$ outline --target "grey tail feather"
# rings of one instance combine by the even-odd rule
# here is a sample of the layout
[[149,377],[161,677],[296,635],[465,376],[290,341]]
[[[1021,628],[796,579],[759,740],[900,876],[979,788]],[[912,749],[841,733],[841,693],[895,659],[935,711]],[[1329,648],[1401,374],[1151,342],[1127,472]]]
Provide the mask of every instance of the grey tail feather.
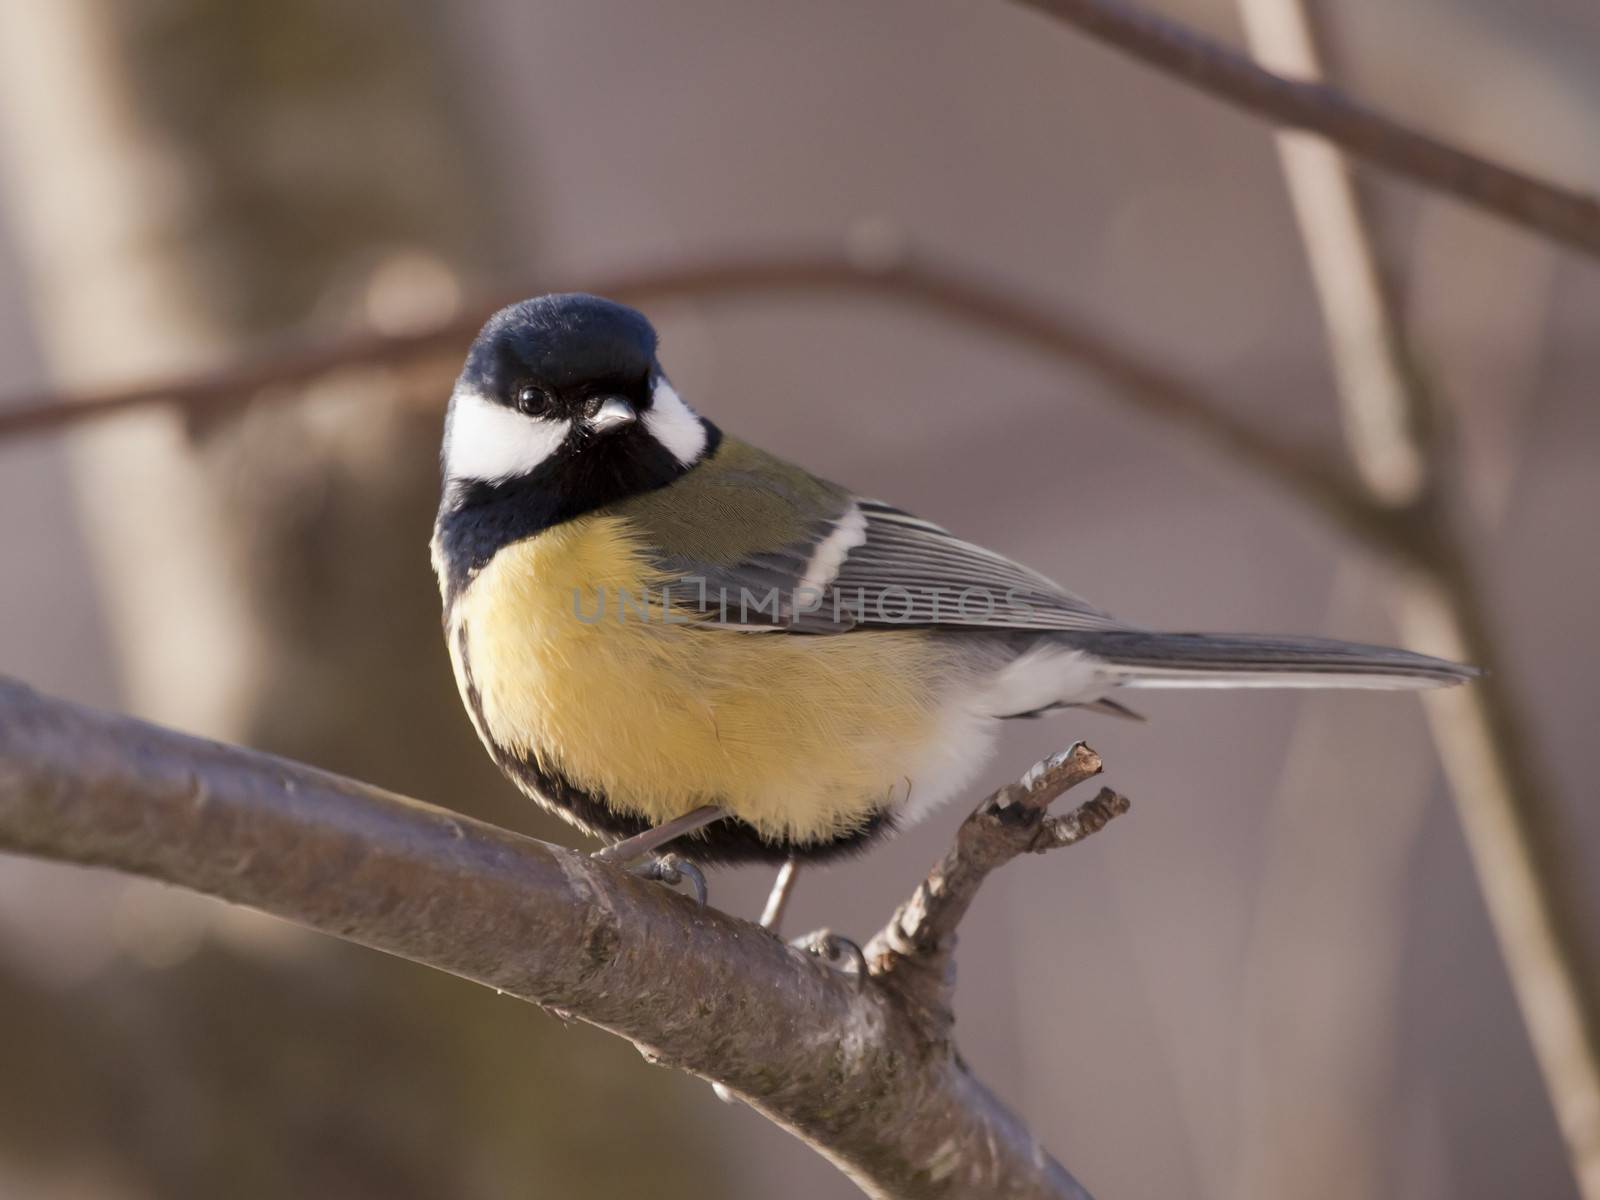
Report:
[[1124,687],[1354,687],[1407,689],[1446,686],[1462,682],[1481,674],[1477,668],[1404,650],[1310,637],[1238,634],[1163,633],[1117,630],[1074,635],[1071,642],[1091,655],[1114,665],[1117,682]]
[[1004,714],[1005,719],[1032,719],[1059,712],[1067,708],[1072,708],[1144,723],[1148,720],[1144,715],[1116,701],[1105,697],[1094,701],[1084,702],[1056,702],[1025,712]]
[[1102,698],[1096,701],[1070,706],[1088,711],[1142,723],[1148,720],[1144,715],[1121,703],[1107,698]]

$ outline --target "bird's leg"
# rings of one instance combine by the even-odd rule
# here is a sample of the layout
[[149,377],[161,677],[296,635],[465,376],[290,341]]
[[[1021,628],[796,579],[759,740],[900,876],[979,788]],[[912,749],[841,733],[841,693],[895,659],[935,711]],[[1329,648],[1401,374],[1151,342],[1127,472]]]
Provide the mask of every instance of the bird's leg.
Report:
[[591,857],[616,864],[626,864],[651,853],[676,838],[695,831],[730,815],[727,809],[717,805],[704,805],[686,814],[606,847],[594,853]]
[[792,893],[798,870],[797,860],[791,855],[779,870],[760,918],[759,925],[775,935],[779,934],[783,918]]

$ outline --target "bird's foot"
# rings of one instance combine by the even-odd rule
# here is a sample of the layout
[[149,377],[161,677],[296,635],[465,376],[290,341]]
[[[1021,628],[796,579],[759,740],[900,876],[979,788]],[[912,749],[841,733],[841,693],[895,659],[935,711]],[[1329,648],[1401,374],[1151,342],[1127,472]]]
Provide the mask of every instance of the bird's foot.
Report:
[[706,905],[708,891],[705,876],[697,866],[676,854],[668,853],[651,859],[631,869],[631,873],[647,879],[663,883],[673,888],[687,882],[698,904]]
[[868,965],[863,951],[857,944],[826,929],[821,929],[792,940],[790,945],[820,959],[837,970],[853,977],[858,988],[864,985],[868,975]]

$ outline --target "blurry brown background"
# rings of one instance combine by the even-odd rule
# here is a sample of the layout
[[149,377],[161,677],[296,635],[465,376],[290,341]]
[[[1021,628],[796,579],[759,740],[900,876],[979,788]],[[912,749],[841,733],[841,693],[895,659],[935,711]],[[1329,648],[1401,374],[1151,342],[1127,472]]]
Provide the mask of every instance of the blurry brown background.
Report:
[[[407,326],[467,297],[712,252],[844,239],[884,226],[1102,324],[1276,428],[1336,444],[1339,418],[1316,310],[1271,142],[1262,127],[999,2],[652,5],[578,1],[16,0],[0,17],[0,394],[104,384],[223,362],[276,336]],[[1000,875],[963,932],[958,1036],[971,1063],[1101,1196],[1571,1197],[1574,1186],[1415,700],[1402,695],[1140,696],[1148,726],[1075,717],[1016,725],[984,780],[997,783],[1080,734],[1091,738],[1136,812],[1087,846]],[[627,1045],[451,979],[142,882],[0,859],[0,1196],[853,1196],[852,1186],[800,1144],[696,1082],[647,1067]],[[0,444],[0,668],[44,690],[293,755],[557,838],[482,762],[449,680],[426,559],[445,368],[335,375],[292,403],[117,418],[73,437]],[[1390,640],[1379,571],[1278,492],[1122,409],[1092,382],[882,301],[808,298],[656,307],[666,363],[691,403],[738,434],[1024,559],[1121,615],[1153,626],[1301,631]],[[1376,225],[1425,369],[1459,423],[1480,571],[1559,815],[1592,946],[1600,948],[1600,812],[1593,800],[1600,416],[1594,403],[1600,269],[1451,203],[1378,182]],[[1586,0],[1352,0],[1323,7],[1338,77],[1358,94],[1484,152],[1591,188],[1600,182],[1600,11]],[[865,863],[803,877],[791,922],[866,937],[941,848],[959,814],[948,810]],[[1162,9],[1238,43],[1230,1],[1163,0]],[[717,905],[753,914],[768,878],[727,872],[712,880]]]

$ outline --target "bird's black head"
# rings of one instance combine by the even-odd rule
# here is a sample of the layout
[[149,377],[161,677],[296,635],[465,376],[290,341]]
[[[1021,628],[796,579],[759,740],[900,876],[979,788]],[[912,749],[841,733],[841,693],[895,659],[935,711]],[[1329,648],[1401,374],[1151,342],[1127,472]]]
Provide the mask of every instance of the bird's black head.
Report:
[[531,389],[531,394],[555,407],[566,407],[606,390],[646,399],[649,379],[655,369],[656,335],[648,320],[636,310],[587,294],[552,294],[512,305],[491,316],[469,352],[460,382],[499,403],[521,408],[519,389]]
[[445,489],[442,513],[491,504],[535,511],[546,526],[627,496],[665,485],[714,449],[717,431],[684,404],[663,374],[656,357],[656,333],[646,318],[633,309],[586,294],[554,294],[508,306],[489,319],[471,348],[452,395],[442,455]]

